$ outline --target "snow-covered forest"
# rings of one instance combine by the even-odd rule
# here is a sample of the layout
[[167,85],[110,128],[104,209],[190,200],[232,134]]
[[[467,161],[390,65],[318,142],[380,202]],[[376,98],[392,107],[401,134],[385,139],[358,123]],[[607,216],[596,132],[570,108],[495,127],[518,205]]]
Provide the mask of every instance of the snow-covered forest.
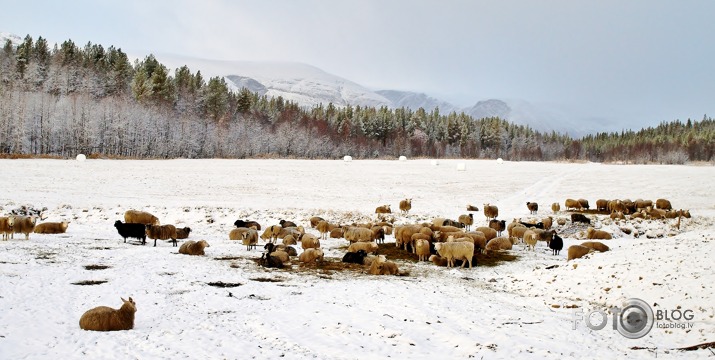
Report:
[[260,96],[245,89],[233,93],[223,77],[205,79],[198,68],[195,72],[187,67],[169,69],[151,55],[133,64],[120,48],[89,43],[80,47],[70,40],[52,46],[44,38],[27,35],[18,46],[7,40],[0,53],[0,155],[6,157],[37,156],[71,157],[80,152],[97,157],[162,158],[247,158],[268,157],[337,158],[347,154],[357,158],[379,158],[400,156],[425,157],[503,158],[509,160],[583,160],[612,162],[681,164],[690,161],[715,161],[715,120],[706,116],[701,120],[663,122],[657,127],[591,135],[578,139],[555,132],[545,134],[498,118],[475,119],[463,113],[442,114],[439,110],[353,106],[337,107],[329,103],[306,108],[280,98]]

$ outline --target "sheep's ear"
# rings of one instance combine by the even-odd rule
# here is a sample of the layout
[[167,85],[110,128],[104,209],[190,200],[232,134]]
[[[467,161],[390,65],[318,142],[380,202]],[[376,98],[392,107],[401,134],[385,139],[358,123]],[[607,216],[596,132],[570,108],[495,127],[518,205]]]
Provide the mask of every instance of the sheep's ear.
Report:
[[[122,297],[119,298],[123,301],[121,302],[127,302],[127,300],[126,300]],[[130,299],[131,301],[131,296]]]

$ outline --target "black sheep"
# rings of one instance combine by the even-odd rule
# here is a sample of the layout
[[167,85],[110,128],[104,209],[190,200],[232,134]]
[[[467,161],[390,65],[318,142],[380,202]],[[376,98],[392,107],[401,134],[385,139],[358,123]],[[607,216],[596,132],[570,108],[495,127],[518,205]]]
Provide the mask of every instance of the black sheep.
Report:
[[563,247],[563,239],[559,236],[556,234],[554,234],[552,239],[549,244],[549,248],[553,250],[553,255],[558,255],[561,249],[562,251]]
[[367,254],[365,250],[359,250],[356,252],[347,252],[342,259],[342,262],[348,263],[363,264],[363,261]]
[[257,222],[256,221],[244,220],[239,219],[234,222],[234,225],[238,228],[242,227],[247,228],[255,227],[256,230],[261,230],[261,225]]
[[279,223],[283,228],[292,227],[297,227],[297,225],[293,222],[292,221],[280,220]]
[[504,220],[499,220],[493,219],[489,221],[489,228],[491,228],[497,231],[498,235],[501,236],[501,234],[506,228],[506,221]]
[[144,224],[132,223],[123,223],[119,220],[117,220],[114,225],[118,232],[120,236],[124,237],[124,243],[126,243],[127,238],[133,238],[140,239],[142,245],[146,245],[146,229]]
[[579,222],[583,223],[590,224],[590,219],[584,215],[582,214],[575,213],[571,214],[571,221],[574,223]]
[[538,222],[534,224],[533,223],[521,222],[519,223],[521,224],[528,228],[533,228],[544,229],[544,227],[543,222]]
[[263,253],[262,256],[259,261],[259,264],[264,267],[271,268],[283,268],[283,263],[278,257],[269,255],[267,253]]

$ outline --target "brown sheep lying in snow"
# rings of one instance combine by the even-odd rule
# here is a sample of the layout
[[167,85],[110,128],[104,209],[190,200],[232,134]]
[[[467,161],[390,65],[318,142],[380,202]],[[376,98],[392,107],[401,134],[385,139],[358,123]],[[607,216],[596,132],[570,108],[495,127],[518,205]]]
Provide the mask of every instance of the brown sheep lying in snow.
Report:
[[608,240],[612,239],[612,235],[607,232],[602,230],[597,230],[592,227],[588,227],[587,230],[587,234],[586,234],[588,239],[597,239]]
[[205,255],[204,248],[211,246],[204,240],[201,240],[197,242],[191,240],[187,240],[189,241],[184,242],[180,248],[179,251],[180,254],[195,255]]
[[128,330],[133,328],[134,324],[134,317],[136,310],[136,304],[130,296],[127,300],[121,298],[123,304],[119,309],[115,309],[105,306],[96,307],[85,312],[81,317],[79,321],[80,328],[84,330],[103,331],[109,331]]
[[580,258],[592,251],[594,250],[590,248],[585,246],[579,245],[573,245],[568,248],[568,255],[567,260],[570,260]]
[[601,252],[605,252],[610,250],[610,248],[606,245],[600,242],[591,241],[587,241],[582,243],[579,245]]
[[34,231],[35,233],[48,234],[52,234],[65,233],[67,229],[69,222],[63,221],[65,222],[47,222],[41,223],[35,226]]
[[391,213],[390,205],[383,205],[381,206],[380,206],[375,209],[375,213],[380,214]]

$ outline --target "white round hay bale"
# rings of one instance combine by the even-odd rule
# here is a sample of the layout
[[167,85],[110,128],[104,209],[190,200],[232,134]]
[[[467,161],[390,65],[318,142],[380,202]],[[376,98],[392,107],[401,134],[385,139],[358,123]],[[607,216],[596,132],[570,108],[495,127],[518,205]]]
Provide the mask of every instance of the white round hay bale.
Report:
[[406,156],[400,156],[399,159],[399,161],[403,161],[403,162],[407,160]]
[[352,161],[352,157],[347,155],[346,156],[345,155],[343,159],[344,161],[345,162],[350,162]]
[[466,171],[466,164],[464,163],[458,163],[457,166],[457,171]]
[[498,158],[497,161],[498,164],[502,164],[503,163],[503,159],[502,158]]
[[438,160],[431,160],[431,165],[435,166],[439,165],[439,164]]
[[80,162],[82,162],[86,160],[86,156],[83,154],[79,154],[76,156],[76,160]]

